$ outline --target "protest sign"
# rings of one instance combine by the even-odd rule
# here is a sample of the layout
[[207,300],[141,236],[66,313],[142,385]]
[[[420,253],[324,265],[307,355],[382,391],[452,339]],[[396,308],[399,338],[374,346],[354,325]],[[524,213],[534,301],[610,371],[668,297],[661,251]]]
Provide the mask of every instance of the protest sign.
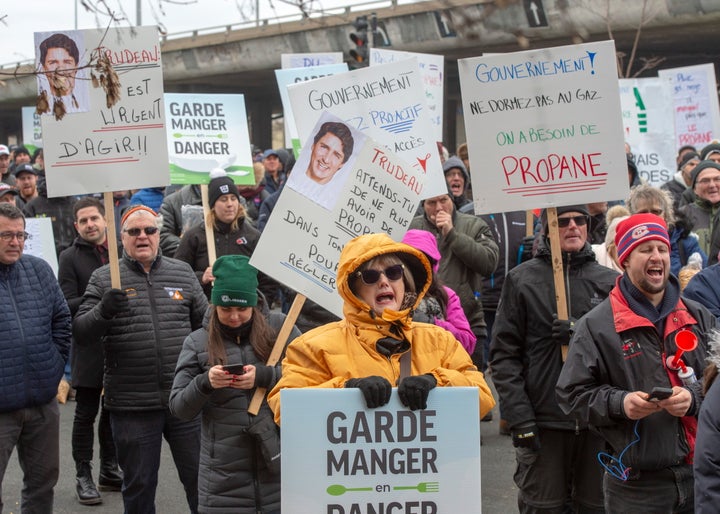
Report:
[[[396,155],[351,126],[324,112],[305,146],[282,192],[251,258],[251,264],[268,275],[309,298],[338,316],[342,316],[342,300],[336,291],[336,275],[340,253],[346,242],[359,235],[383,232],[398,241],[403,237],[416,210],[422,189],[422,174]],[[346,141],[342,147],[346,162],[342,163],[335,157],[319,157],[325,146],[337,151],[341,138]],[[333,130],[341,135],[333,138],[323,132],[326,123],[335,124]],[[351,134],[352,143],[347,143],[347,131]],[[313,141],[317,135],[321,137],[315,145]]]
[[281,54],[281,67],[284,69],[288,68],[311,67],[333,64],[339,64],[343,63],[343,56],[342,52],[330,52],[326,53],[301,53]]
[[275,70],[276,78],[283,107],[284,117],[285,138],[286,144],[293,148],[295,155],[299,155],[300,151],[301,141],[298,134],[287,89],[288,85],[312,80],[323,77],[345,72],[348,70],[347,63],[341,63],[289,69]]
[[444,55],[417,53],[383,49],[379,48],[370,48],[370,65],[386,64],[409,58],[416,57],[425,90],[425,97],[435,135],[435,141],[439,142],[443,141],[443,111],[444,89]]
[[713,63],[700,65],[668,69],[659,71],[658,75],[670,92],[674,114],[675,140],[674,151],[685,145],[695,145],[699,150],[713,140],[720,138],[720,115],[714,67]]
[[30,152],[31,156],[37,148],[43,148],[42,137],[41,117],[37,113],[35,107],[22,107],[21,113],[22,121],[23,145]]
[[672,179],[676,169],[673,123],[673,112],[668,92],[659,78],[640,78],[636,79],[619,79],[619,87],[625,140],[630,146],[639,175],[649,184],[658,187]]
[[459,70],[476,214],[498,212],[620,199],[627,197],[628,186],[614,43],[602,42],[459,60]]
[[27,216],[25,229],[29,236],[24,245],[23,253],[43,259],[50,265],[56,277],[58,273],[58,263],[51,218],[45,217],[32,218]]
[[424,88],[416,57],[392,63],[369,67],[311,81],[287,86],[300,140],[305,142],[323,111],[327,111],[384,145],[391,151],[400,156],[423,174],[421,199],[448,193],[435,138],[435,133],[430,120],[431,115],[426,103]]
[[[161,54],[157,27],[126,28],[67,31],[70,35],[81,34],[87,52],[80,54],[79,66],[86,72],[91,59],[95,62],[98,55],[106,56],[120,80],[120,99],[114,106],[108,108],[105,90],[100,87],[89,87],[89,80],[76,77],[75,84],[88,87],[87,103],[83,98],[77,98],[78,112],[70,112],[58,121],[52,113],[41,115],[48,196],[62,196],[162,186],[169,184],[169,178],[164,116]],[[47,33],[36,34],[36,41],[43,39]]]
[[172,184],[204,184],[209,182],[209,172],[217,168],[223,168],[236,184],[247,185],[255,185],[244,96],[237,94],[165,94],[166,126],[170,167],[170,180]]
[[390,512],[428,514],[481,512],[481,468],[478,389],[466,387],[434,388],[429,395],[427,409],[410,411],[400,403],[395,388],[389,403],[376,409],[366,409],[362,395],[359,390],[310,388],[306,389],[285,389],[281,391],[282,511],[297,514],[345,514]]

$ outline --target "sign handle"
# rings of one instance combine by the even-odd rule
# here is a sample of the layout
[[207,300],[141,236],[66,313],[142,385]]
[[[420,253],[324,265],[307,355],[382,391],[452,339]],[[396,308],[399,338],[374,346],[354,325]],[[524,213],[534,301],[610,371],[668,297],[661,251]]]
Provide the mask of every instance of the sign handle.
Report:
[[113,192],[103,192],[105,215],[107,222],[107,229],[106,233],[108,248],[108,252],[110,271],[111,287],[117,289],[121,288],[119,265],[117,235],[115,220],[114,203]]
[[534,233],[534,214],[532,210],[526,210],[526,237],[531,237]]
[[[562,253],[560,245],[557,216],[557,211],[555,207],[550,207],[546,209],[551,250],[554,284],[558,319],[563,320],[568,320],[567,303],[563,273],[563,268]],[[568,345],[562,345],[561,349],[562,353],[562,360],[564,363],[567,357],[568,349]]]
[[[296,320],[306,299],[304,295],[297,293],[284,322],[279,332],[275,343],[266,364],[273,367],[279,360],[281,356]],[[248,408],[248,412],[253,415],[257,415],[263,400],[266,393],[266,388],[257,387],[255,392]]]
[[205,231],[207,246],[209,265],[212,267],[217,257],[214,238],[214,228],[212,223],[207,223],[208,215],[210,211],[209,202],[209,191],[207,183],[200,186],[201,190],[201,194],[203,211],[203,215],[205,222]]

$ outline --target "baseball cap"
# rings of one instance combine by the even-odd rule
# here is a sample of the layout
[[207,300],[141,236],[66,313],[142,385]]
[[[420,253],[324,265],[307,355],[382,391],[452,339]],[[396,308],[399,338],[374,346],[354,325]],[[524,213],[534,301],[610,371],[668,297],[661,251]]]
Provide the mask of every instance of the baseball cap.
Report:
[[9,155],[9,148],[5,145],[0,145],[0,155]]
[[7,194],[12,194],[16,196],[18,195],[18,191],[16,189],[9,185],[5,183],[0,183],[0,197],[1,197]]
[[274,155],[278,157],[279,158],[280,156],[277,150],[271,149],[267,149],[263,154],[263,159],[267,158],[272,155]]
[[20,165],[16,167],[13,173],[17,177],[20,173],[27,172],[31,173],[35,175],[39,175],[36,169],[31,165],[27,163]]

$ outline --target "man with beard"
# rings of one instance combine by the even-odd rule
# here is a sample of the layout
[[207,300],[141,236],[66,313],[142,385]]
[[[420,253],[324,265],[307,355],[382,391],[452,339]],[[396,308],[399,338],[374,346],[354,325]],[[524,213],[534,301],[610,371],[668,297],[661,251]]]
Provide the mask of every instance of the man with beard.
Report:
[[[716,323],[714,316],[698,303],[681,297],[678,279],[670,273],[670,240],[664,220],[652,213],[635,214],[618,224],[615,240],[618,252],[618,261],[624,271],[608,298],[576,324],[567,359],[556,385],[557,398],[563,411],[588,424],[604,438],[607,449],[597,455],[605,471],[603,488],[606,512],[661,512],[692,513],[694,509],[693,472],[692,465],[698,414],[703,400],[701,379],[706,357],[706,336]],[[681,366],[674,357],[678,349],[676,340],[683,337],[699,340],[696,349],[683,353]]]
[[21,210],[33,199],[39,195],[37,188],[38,171],[33,166],[27,163],[23,163],[16,167],[14,171],[16,182],[16,186],[19,192],[16,204]]
[[[574,322],[604,300],[612,289],[618,273],[597,263],[588,240],[589,214],[584,205],[557,206],[558,237],[561,255],[553,255],[550,250],[547,213],[543,213],[544,234],[540,237],[535,257],[515,267],[506,275],[497,309],[490,348],[490,363],[503,417],[510,426],[517,464],[514,480],[518,487],[518,506],[521,513],[558,513],[571,504],[574,512],[599,513],[603,511],[602,488],[602,469],[593,465],[596,455],[603,447],[603,441],[589,430],[586,423],[578,423],[562,411],[553,393],[556,382],[562,368],[562,353],[569,343]],[[553,259],[561,260],[569,316],[567,320],[558,319],[553,274]]]

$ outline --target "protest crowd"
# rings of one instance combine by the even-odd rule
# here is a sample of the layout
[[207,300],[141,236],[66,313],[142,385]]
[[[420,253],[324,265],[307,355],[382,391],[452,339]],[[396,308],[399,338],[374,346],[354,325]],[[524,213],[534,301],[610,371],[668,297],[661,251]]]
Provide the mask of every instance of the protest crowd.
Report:
[[[483,160],[470,160],[465,142],[453,151],[438,143],[441,166],[427,173],[444,174],[446,192],[421,199],[403,234],[357,234],[342,246],[332,279],[342,302],[342,318],[309,299],[294,314],[291,308],[300,293],[249,263],[271,226],[271,214],[292,180],[304,180],[307,195],[342,187],[333,177],[361,144],[331,121],[314,138],[308,171],[294,169],[297,156],[292,148],[251,148],[256,184],[239,187],[225,171],[210,173],[205,214],[191,218],[188,213],[204,203],[200,184],[178,184],[112,192],[115,226],[110,228],[102,195],[48,196],[43,150],[0,144],[0,292],[4,300],[0,356],[0,481],[15,448],[24,474],[20,512],[51,513],[60,468],[59,445],[71,445],[78,503],[85,506],[102,505],[104,494],[121,494],[126,513],[154,513],[163,438],[168,442],[189,512],[278,514],[281,510],[281,390],[308,388],[360,390],[366,410],[379,412],[389,404],[394,388],[404,409],[423,412],[439,387],[477,388],[478,421],[500,418],[499,430],[516,452],[517,511],[524,513],[718,512],[720,506],[720,385],[714,384],[720,362],[720,142],[678,148],[676,174],[659,188],[644,182],[630,147],[615,174],[628,179],[628,196],[542,209],[475,214],[471,169],[483,170]],[[58,279],[45,261],[26,252],[28,219],[51,218]],[[60,404],[75,401],[72,439],[59,441]],[[560,267],[568,312],[558,310],[554,272]],[[117,256],[107,237],[115,233]],[[281,357],[273,358],[278,338]]]

